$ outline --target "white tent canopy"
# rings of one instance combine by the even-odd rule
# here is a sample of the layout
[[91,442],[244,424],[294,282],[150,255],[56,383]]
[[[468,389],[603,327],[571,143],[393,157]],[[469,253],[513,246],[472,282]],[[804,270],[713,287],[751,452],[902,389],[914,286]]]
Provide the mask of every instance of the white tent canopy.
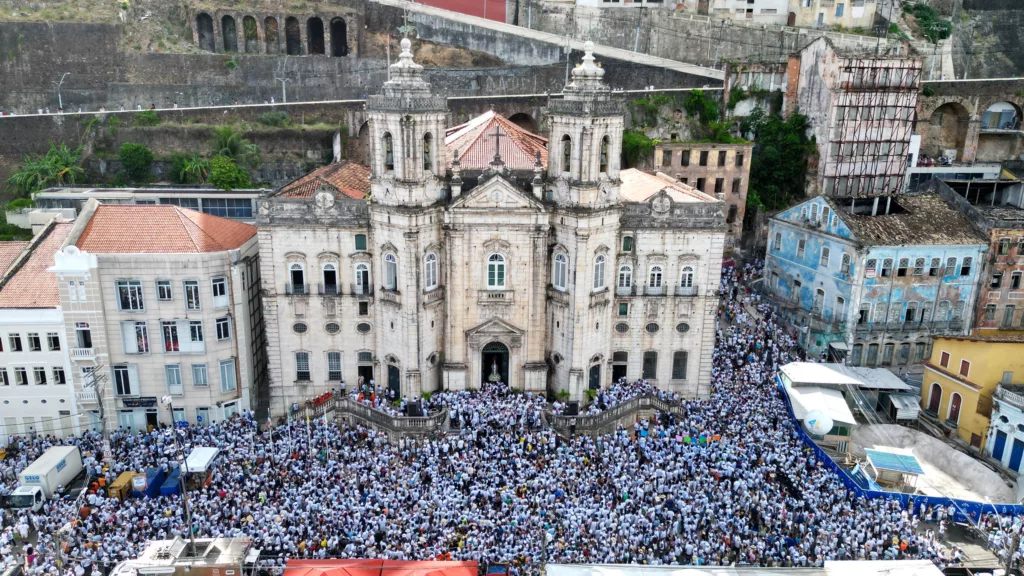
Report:
[[788,388],[787,391],[790,397],[796,419],[802,421],[806,414],[815,410],[819,410],[828,415],[834,423],[855,424],[855,419],[841,392],[835,390],[817,387],[804,387],[800,388]]
[[198,447],[193,449],[187,458],[185,464],[184,472],[189,473],[204,473],[208,472],[219,453],[219,449],[212,447]]
[[845,386],[852,386],[862,390],[910,391],[911,387],[890,371],[882,368],[852,367],[835,363],[792,362],[780,368],[784,383],[788,386],[798,387],[809,386],[824,386],[838,388]]

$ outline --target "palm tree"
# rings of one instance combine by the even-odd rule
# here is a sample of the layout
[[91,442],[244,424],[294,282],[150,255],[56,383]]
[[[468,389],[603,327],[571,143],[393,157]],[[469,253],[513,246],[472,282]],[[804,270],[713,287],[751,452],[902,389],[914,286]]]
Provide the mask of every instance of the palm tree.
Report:
[[231,126],[224,126],[214,129],[214,139],[211,144],[214,156],[227,156],[239,163],[244,164],[253,169],[260,164],[259,148],[244,137]]
[[185,158],[182,163],[179,177],[179,181],[186,182],[202,183],[206,181],[209,173],[209,161],[199,156],[196,152],[191,157]]
[[50,148],[44,156],[30,154],[25,156],[22,164],[17,171],[10,176],[6,182],[6,190],[13,193],[16,197],[28,198],[38,191],[50,186],[58,186],[73,185],[84,181],[84,171],[78,164],[80,160],[82,148],[69,149],[65,143],[58,146],[51,142]]

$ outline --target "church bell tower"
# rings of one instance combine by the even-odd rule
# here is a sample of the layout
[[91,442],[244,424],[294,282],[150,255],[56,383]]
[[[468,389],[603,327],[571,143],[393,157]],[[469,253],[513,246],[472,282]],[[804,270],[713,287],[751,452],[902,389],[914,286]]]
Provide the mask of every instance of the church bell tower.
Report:
[[604,71],[595,61],[592,42],[587,41],[582,63],[572,71],[572,82],[565,87],[563,99],[553,99],[549,101],[548,187],[554,200],[560,204],[599,207],[618,202],[621,143],[624,124],[622,100],[615,98],[611,90],[603,81]]
[[430,205],[441,197],[445,172],[444,142],[447,107],[445,97],[431,95],[431,85],[423,78],[423,67],[413,61],[410,39],[404,38],[400,42],[401,52],[397,62],[390,66],[390,78],[384,85],[382,94],[368,97],[367,104],[371,141],[371,193],[374,201],[386,205]]

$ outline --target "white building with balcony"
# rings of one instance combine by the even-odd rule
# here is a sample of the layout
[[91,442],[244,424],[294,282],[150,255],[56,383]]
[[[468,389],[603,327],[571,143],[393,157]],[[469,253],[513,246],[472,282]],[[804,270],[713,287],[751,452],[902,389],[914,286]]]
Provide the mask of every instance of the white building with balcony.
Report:
[[63,436],[80,432],[86,423],[81,417],[70,376],[71,366],[69,355],[72,344],[65,334],[56,276],[47,270],[54,253],[61,248],[72,228],[73,224],[51,222],[30,242],[0,242],[0,335],[0,446],[5,446],[9,438],[15,436]]
[[93,200],[87,202],[65,243],[56,253],[51,269],[57,276],[65,329],[63,336],[71,345],[71,375],[83,406],[101,415],[108,430],[120,427],[136,430],[170,424],[172,415],[158,400],[166,394],[173,398],[173,420],[203,425],[224,419],[249,407],[265,377],[262,312],[260,306],[258,252],[255,226],[169,205],[102,205]]
[[1022,460],[1024,456],[1024,384],[999,384],[993,397],[991,422],[985,452],[1005,468],[1016,473],[1020,473]]

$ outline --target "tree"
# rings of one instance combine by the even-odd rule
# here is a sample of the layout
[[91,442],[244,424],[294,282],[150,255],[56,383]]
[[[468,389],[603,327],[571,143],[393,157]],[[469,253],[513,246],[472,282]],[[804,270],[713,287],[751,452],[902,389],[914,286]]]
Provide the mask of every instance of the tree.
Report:
[[237,165],[234,160],[227,156],[221,155],[214,157],[210,162],[210,182],[219,189],[228,191],[241,188],[247,188],[251,186],[251,181],[249,173],[245,170]]
[[172,158],[172,162],[170,178],[176,183],[185,184],[200,184],[206,182],[210,171],[210,162],[196,153],[194,153],[190,156],[183,154],[175,154]]
[[140,144],[128,142],[122,145],[119,151],[118,158],[131,178],[136,181],[144,181],[148,179],[150,166],[153,159],[153,153],[145,146]]
[[226,156],[238,163],[254,168],[258,166],[260,162],[259,148],[244,137],[231,126],[224,126],[214,129],[214,139],[211,144],[213,156]]
[[63,142],[59,147],[50,141],[50,149],[43,156],[30,154],[25,156],[21,165],[6,181],[5,190],[18,197],[27,198],[46,187],[72,185],[84,182],[85,178],[84,170],[78,164],[81,158],[82,146],[70,150]]
[[805,192],[808,156],[815,151],[815,143],[806,136],[807,118],[800,114],[794,114],[786,121],[775,115],[770,115],[757,107],[744,121],[741,128],[742,133],[752,132],[755,136],[755,144],[753,149],[747,205],[759,209],[776,210],[786,207],[794,200],[803,196]]

